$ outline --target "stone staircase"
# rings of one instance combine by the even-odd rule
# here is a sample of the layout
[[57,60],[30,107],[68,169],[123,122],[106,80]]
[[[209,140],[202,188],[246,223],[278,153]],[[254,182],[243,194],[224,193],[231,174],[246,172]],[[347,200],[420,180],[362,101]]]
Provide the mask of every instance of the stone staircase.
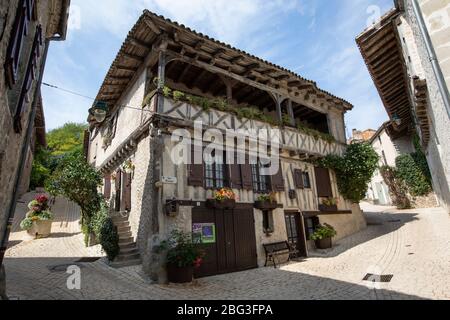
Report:
[[118,230],[119,238],[119,244],[120,250],[119,254],[111,264],[111,267],[116,268],[138,265],[142,263],[139,251],[136,243],[132,235],[131,228],[128,220],[128,216],[116,215],[112,217],[114,223]]

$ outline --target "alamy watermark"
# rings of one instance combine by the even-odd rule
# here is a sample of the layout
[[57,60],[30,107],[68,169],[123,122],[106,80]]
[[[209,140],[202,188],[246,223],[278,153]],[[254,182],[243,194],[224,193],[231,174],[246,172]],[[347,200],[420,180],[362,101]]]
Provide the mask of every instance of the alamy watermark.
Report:
[[194,135],[188,129],[177,129],[172,133],[171,140],[175,145],[171,152],[171,159],[173,163],[177,165],[190,164],[204,164],[208,165],[217,164],[261,164],[261,169],[260,174],[269,176],[277,174],[279,170],[280,158],[281,131],[278,129],[250,129],[226,130],[224,135],[223,131],[216,129],[210,129],[204,130],[202,121],[194,121]]

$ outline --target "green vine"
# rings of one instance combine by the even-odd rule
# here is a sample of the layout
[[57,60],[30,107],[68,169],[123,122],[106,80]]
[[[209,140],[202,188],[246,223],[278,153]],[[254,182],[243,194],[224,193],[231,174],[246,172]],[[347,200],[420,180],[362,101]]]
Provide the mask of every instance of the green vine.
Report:
[[398,209],[407,209],[411,208],[411,202],[407,195],[408,189],[406,185],[403,180],[398,178],[397,169],[393,167],[388,166],[384,166],[380,168],[380,172],[383,178],[389,189],[390,195],[392,199],[393,204],[397,206]]
[[374,173],[378,166],[379,157],[370,144],[366,142],[361,143],[356,143],[349,145],[343,157],[335,155],[330,155],[319,161],[319,165],[334,170],[336,174],[339,191],[344,198],[353,202],[357,203],[364,199],[368,190],[368,185]]
[[[163,90],[163,95],[168,98],[178,101],[186,102],[190,104],[200,106],[204,112],[208,112],[213,109],[229,113],[236,115],[240,119],[245,118],[251,120],[256,120],[271,124],[273,126],[279,126],[280,124],[277,119],[266,114],[261,110],[258,107],[247,104],[231,105],[223,98],[209,98],[193,95],[180,91],[172,89],[166,86]],[[298,130],[314,138],[315,140],[322,139],[327,142],[332,143],[336,141],[333,136],[308,127],[304,124],[299,124],[297,127]],[[283,125],[290,126],[290,118],[287,114],[283,114]]]

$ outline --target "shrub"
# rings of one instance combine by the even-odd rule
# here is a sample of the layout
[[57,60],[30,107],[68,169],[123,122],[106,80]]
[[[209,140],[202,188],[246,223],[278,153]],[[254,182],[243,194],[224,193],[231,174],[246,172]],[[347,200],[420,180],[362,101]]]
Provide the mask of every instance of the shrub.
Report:
[[111,218],[107,217],[102,223],[100,228],[98,237],[101,245],[103,249],[106,253],[109,260],[111,261],[115,259],[119,253],[120,248],[119,247],[119,236],[116,228]]
[[192,240],[191,234],[185,233],[175,230],[171,234],[168,240],[164,241],[160,244],[160,250],[167,250],[167,264],[175,266],[180,268],[194,266],[199,267],[202,262],[202,259],[205,253],[196,246]]
[[388,166],[384,166],[380,168],[380,172],[383,178],[389,189],[390,195],[392,199],[394,205],[396,205],[398,209],[407,209],[411,208],[411,203],[407,195],[407,187],[403,180],[399,179],[396,168]]
[[431,182],[426,175],[425,169],[426,159],[424,165],[422,157],[417,153],[412,154],[408,154],[397,157],[396,162],[397,172],[397,176],[405,182],[408,187],[409,191],[412,196],[424,196],[428,194],[432,191]]

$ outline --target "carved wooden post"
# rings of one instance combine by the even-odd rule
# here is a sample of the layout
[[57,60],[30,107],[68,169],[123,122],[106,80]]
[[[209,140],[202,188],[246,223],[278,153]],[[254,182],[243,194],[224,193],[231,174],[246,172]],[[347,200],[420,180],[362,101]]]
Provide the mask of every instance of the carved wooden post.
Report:
[[160,47],[158,65],[158,81],[157,85],[158,95],[157,111],[158,113],[162,113],[163,112],[164,102],[163,95],[163,91],[165,84],[165,80],[166,58],[166,54],[167,42],[163,42]]
[[233,103],[233,87],[239,82],[237,81],[221,75],[218,75],[226,86],[227,94],[227,102],[231,104]]
[[288,108],[288,114],[290,119],[290,123],[294,128],[296,124],[295,119],[295,118],[293,110],[292,101],[291,99],[288,99],[287,110]]

